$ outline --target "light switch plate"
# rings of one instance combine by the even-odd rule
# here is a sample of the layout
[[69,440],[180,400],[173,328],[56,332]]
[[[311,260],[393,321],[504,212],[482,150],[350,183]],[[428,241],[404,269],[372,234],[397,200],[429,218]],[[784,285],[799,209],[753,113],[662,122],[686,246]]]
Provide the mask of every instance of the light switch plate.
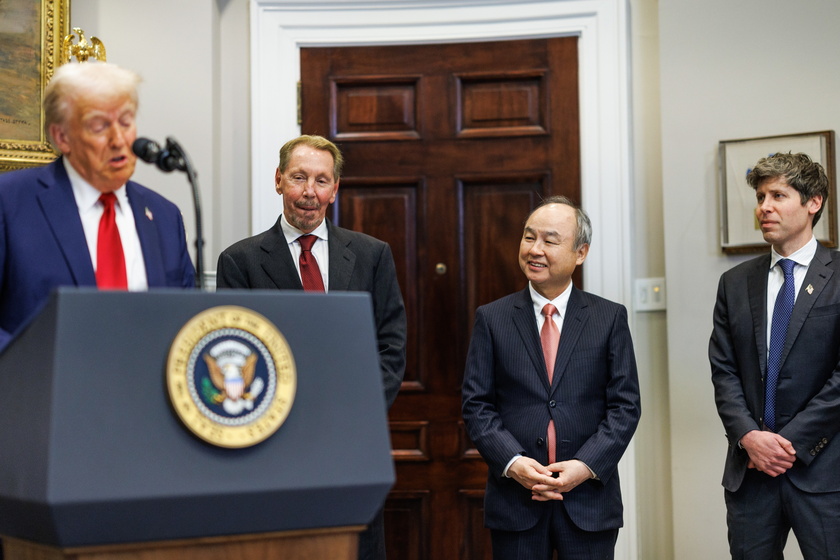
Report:
[[635,311],[658,311],[666,309],[665,278],[641,278],[635,280],[634,299],[634,303]]

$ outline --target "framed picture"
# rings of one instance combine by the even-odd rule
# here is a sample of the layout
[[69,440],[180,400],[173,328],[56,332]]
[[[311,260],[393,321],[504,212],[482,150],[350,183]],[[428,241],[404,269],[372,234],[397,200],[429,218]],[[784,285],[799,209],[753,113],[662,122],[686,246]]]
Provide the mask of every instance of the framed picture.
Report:
[[0,172],[47,163],[56,157],[43,131],[43,116],[42,103],[44,89],[60,60],[62,42],[68,31],[69,0],[0,0]]
[[759,159],[780,152],[805,153],[824,167],[829,180],[829,195],[828,202],[814,231],[817,240],[827,247],[837,247],[836,188],[834,146],[834,131],[822,131],[809,133],[721,141],[719,146],[720,158],[721,214],[721,246],[724,253],[732,254],[767,251],[769,244],[764,241],[755,213],[756,203],[755,191],[748,185],[745,177]]

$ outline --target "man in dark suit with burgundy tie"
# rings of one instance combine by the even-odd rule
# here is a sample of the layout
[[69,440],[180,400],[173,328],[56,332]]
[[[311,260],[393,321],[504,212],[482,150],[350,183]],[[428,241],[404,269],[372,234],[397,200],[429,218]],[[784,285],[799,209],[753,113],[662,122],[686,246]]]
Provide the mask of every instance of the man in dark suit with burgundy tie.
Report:
[[195,272],[187,250],[183,220],[178,208],[160,195],[130,180],[137,160],[131,149],[136,136],[135,115],[138,104],[136,87],[140,79],[135,73],[104,62],[68,63],[58,68],[44,93],[45,128],[51,142],[63,156],[44,167],[15,171],[0,175],[0,350],[37,314],[57,286],[97,286],[104,289],[143,290],[156,287],[194,287]]
[[[364,291],[371,294],[378,341],[380,366],[386,405],[390,407],[396,398],[405,370],[406,314],[389,244],[367,235],[338,227],[325,219],[328,206],[336,197],[344,158],[336,145],[323,137],[303,135],[288,142],[280,150],[279,164],[275,174],[276,191],[283,197],[283,212],[271,229],[236,243],[221,253],[217,267],[217,284],[219,288],[304,290],[311,291]],[[383,517],[381,509],[366,531],[360,534],[358,560],[385,559],[385,549]]]
[[490,529],[495,560],[550,560],[555,550],[561,560],[612,559],[623,512],[617,466],[640,420],[640,395],[635,359],[625,307],[573,287],[571,277],[574,269],[585,261],[591,241],[591,226],[587,215],[563,196],[546,199],[527,219],[520,244],[519,264],[530,285],[524,290],[478,308],[463,381],[463,415],[469,435],[489,467],[485,499],[485,525]]
[[761,560],[781,558],[788,535],[792,528],[806,560],[838,558],[840,546],[840,446],[834,441],[840,430],[840,253],[824,248],[814,237],[813,229],[828,201],[829,181],[823,168],[806,154],[778,153],[760,160],[746,177],[757,196],[756,220],[772,250],[762,256],[743,263],[724,273],[719,282],[709,354],[717,409],[729,441],[723,477],[731,558]]

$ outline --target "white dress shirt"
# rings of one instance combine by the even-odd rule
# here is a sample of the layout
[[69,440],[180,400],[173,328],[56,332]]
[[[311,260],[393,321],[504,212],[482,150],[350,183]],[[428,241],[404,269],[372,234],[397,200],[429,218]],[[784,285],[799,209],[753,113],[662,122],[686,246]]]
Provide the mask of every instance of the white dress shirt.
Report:
[[811,240],[802,247],[787,257],[780,256],[775,250],[771,248],[771,257],[767,288],[767,324],[766,337],[769,356],[769,345],[772,323],[772,318],[776,300],[779,292],[784,282],[784,274],[780,266],[776,266],[779,260],[786,258],[795,262],[794,270],[795,292],[795,299],[801,288],[810,263],[814,257],[817,249],[817,239],[812,236]]
[[[148,284],[144,260],[134,218],[124,185],[114,192],[117,199],[115,206],[115,218],[125,258],[128,287],[129,291],[144,291],[148,289]],[[87,182],[65,158],[63,162],[68,174],[83,227],[93,267],[96,271],[97,257],[97,248],[99,225],[104,209],[103,204],[98,200],[102,193]]]

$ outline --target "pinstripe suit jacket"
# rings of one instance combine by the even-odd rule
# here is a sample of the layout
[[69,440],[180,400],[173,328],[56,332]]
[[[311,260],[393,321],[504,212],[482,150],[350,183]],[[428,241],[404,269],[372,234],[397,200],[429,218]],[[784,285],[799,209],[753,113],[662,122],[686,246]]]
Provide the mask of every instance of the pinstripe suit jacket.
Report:
[[548,503],[533,501],[530,492],[514,480],[502,476],[505,466],[516,454],[523,454],[545,464],[547,460],[545,431],[550,419],[554,420],[557,436],[557,461],[580,459],[597,474],[599,479],[587,481],[565,495],[564,504],[572,520],[581,530],[596,531],[619,528],[624,522],[617,465],[637,426],[640,415],[639,383],[625,307],[573,287],[563,322],[552,385],[549,385],[530,293],[527,289],[478,308],[468,355],[463,387],[463,414],[469,435],[489,467],[485,501],[485,523],[488,528],[512,531],[525,530],[534,526]]
[[[840,253],[818,245],[795,303],[786,338],[777,388],[776,417],[777,433],[792,442],[798,458],[787,474],[791,482],[804,492],[840,492],[840,446],[833,441],[840,430]],[[759,429],[763,422],[764,406],[764,379],[767,357],[767,282],[770,260],[769,253],[739,265],[723,274],[720,280],[714,314],[714,326],[709,348],[709,354],[718,412],[722,420],[729,443],[722,484],[727,490],[736,491],[742,483],[749,459],[748,453],[736,444],[748,431]]]

